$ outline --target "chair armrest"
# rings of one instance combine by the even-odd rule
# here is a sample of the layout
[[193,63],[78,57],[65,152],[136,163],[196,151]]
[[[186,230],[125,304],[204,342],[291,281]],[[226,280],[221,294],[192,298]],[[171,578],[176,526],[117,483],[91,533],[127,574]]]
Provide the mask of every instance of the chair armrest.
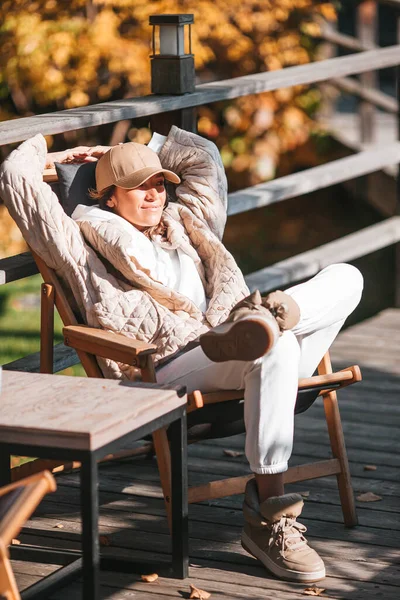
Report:
[[[334,391],[358,382],[362,380],[360,368],[356,365],[344,369],[336,372],[299,379],[298,384],[298,390],[319,388],[319,394],[323,395],[333,389]],[[206,405],[235,400],[241,400],[244,396],[244,390],[221,390],[214,392],[203,393],[198,390],[188,395],[188,405],[187,414]]]
[[65,345],[92,355],[98,356],[135,366],[140,366],[140,358],[153,354],[158,350],[156,345],[136,340],[120,334],[106,331],[82,325],[64,326],[63,331]]
[[324,386],[328,387],[337,385],[338,388],[342,388],[362,380],[360,368],[356,365],[343,369],[343,370],[331,373],[312,376],[313,377],[299,379],[298,389],[311,388]]

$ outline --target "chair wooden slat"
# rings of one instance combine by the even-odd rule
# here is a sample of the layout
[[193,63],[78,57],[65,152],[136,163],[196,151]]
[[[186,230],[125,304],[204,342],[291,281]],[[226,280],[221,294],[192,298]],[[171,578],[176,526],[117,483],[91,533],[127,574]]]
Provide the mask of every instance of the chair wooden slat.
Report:
[[14,483],[0,489],[0,597],[10,600],[20,600],[20,596],[10,562],[8,548],[13,538],[17,536],[24,524],[34,511],[44,496],[49,492],[55,491],[56,487],[54,478],[49,471],[45,471]]

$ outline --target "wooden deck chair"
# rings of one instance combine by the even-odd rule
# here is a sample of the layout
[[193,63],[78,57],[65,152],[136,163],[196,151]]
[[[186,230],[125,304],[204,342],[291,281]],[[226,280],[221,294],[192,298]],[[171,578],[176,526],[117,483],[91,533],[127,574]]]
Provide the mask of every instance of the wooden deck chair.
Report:
[[[45,282],[42,286],[41,356],[41,368],[43,372],[52,372],[53,360],[53,327],[54,305],[56,306],[64,324],[64,344],[75,349],[88,376],[93,377],[103,377],[95,356],[107,358],[135,366],[140,370],[143,382],[156,382],[156,370],[152,359],[157,347],[124,336],[79,324],[69,305],[60,282],[55,274],[38,256],[34,256]],[[355,366],[333,373],[328,352],[322,360],[318,368],[319,375],[299,380],[298,396],[296,406],[296,413],[305,412],[319,395],[323,395],[325,412],[333,458],[308,464],[292,467],[285,473],[285,483],[291,483],[336,474],[345,525],[350,526],[357,525],[357,520],[349,468],[336,393],[338,389],[362,380],[359,367]],[[188,437],[191,442],[210,437],[222,437],[244,431],[242,401],[244,392],[240,390],[224,391],[204,394],[199,390],[188,395],[188,419],[198,432]],[[189,503],[242,493],[250,476],[243,476],[211,482],[205,485],[189,488]],[[156,454],[165,501],[168,509],[170,500],[170,458],[167,431],[163,429],[153,434],[154,449]],[[222,428],[215,427],[215,419],[221,423],[221,413],[223,413]],[[231,404],[229,410],[219,410],[223,403],[223,409],[227,409],[227,401]],[[195,412],[197,417],[191,419]]]
[[8,548],[12,541],[19,533],[24,524],[29,518],[45,495],[56,490],[56,484],[54,478],[49,471],[45,471],[0,488],[0,597],[9,600],[21,600],[19,594],[10,562]]
[[[38,256],[33,254],[43,278],[41,301],[41,372],[53,373],[53,334],[54,306],[56,306],[64,325],[64,343],[76,350],[87,375],[93,377],[103,377],[95,356],[107,358],[137,367],[144,382],[156,382],[156,370],[152,359],[157,347],[121,335],[85,326],[72,311],[62,286],[56,275]],[[345,525],[350,526],[357,524],[357,519],[344,438],[336,394],[336,390],[361,380],[360,370],[356,365],[333,374],[328,352],[318,367],[318,376],[299,380],[298,396],[295,413],[304,412],[314,401],[318,395],[322,395],[333,458],[290,468],[285,474],[285,483],[296,482],[336,474]],[[188,396],[188,421],[194,425],[195,435],[189,435],[189,441],[193,442],[206,437],[222,437],[244,431],[242,401],[244,392],[236,390],[204,394],[199,389]],[[250,476],[227,479],[189,488],[189,503],[242,493]],[[153,443],[159,467],[160,477],[169,518],[170,514],[170,457],[167,433],[165,429],[153,433]],[[44,175],[45,182],[56,182],[56,172],[51,170]],[[38,461],[37,468],[43,468],[44,463]],[[233,414],[234,419],[228,419],[227,414]]]

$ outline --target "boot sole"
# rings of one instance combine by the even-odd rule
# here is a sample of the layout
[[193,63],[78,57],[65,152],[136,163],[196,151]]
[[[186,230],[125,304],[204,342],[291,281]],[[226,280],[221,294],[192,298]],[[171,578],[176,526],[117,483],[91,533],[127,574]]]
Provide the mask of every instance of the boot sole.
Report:
[[223,362],[232,360],[249,361],[256,360],[271,350],[279,336],[279,330],[278,326],[274,327],[263,319],[257,319],[252,317],[248,317],[233,323],[225,323],[219,326],[217,330],[213,330],[202,335],[199,340],[203,351],[210,360],[214,362]]
[[325,578],[326,575],[325,568],[314,572],[301,572],[282,568],[274,563],[249,537],[246,533],[243,533],[241,540],[242,547],[250,554],[259,560],[265,567],[269,571],[280,579],[301,583],[311,583],[319,581]]

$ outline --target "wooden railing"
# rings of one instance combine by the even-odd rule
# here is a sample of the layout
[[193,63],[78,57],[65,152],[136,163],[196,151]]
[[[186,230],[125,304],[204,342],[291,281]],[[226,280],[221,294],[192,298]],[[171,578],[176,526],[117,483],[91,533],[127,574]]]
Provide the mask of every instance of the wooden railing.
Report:
[[[400,43],[400,0],[353,0],[357,2],[355,9],[355,27],[357,34],[357,38],[336,31],[334,25],[325,22],[321,22],[321,38],[331,44],[330,54],[335,54],[336,49],[340,48],[356,52],[361,52],[378,48],[379,25],[378,20],[378,12],[379,4],[388,6],[393,9],[394,17],[397,23],[397,43]],[[359,144],[369,144],[374,142],[378,125],[375,108],[379,108],[386,112],[398,114],[398,100],[378,89],[376,73],[372,69],[366,72],[360,73],[359,81],[348,77],[332,78],[331,83],[344,92],[354,95],[360,100],[359,111],[360,120],[359,139]]]
[[[181,96],[150,96],[121,100],[14,120],[0,123],[0,145],[7,145],[24,140],[37,133],[49,135],[130,119],[147,116],[157,120],[157,130],[161,132],[163,123],[169,127],[172,122],[189,129],[194,122],[193,115],[196,106],[302,84],[314,84],[328,81],[357,96],[369,105],[376,106],[391,113],[399,113],[399,101],[348,77],[395,66],[398,82],[400,70],[400,28],[398,45],[385,48],[367,48],[365,43],[323,26],[321,36],[327,41],[357,52],[350,55],[285,69],[199,85],[194,93]],[[400,141],[388,145],[372,147],[348,157],[233,193],[229,195],[228,215],[233,215],[282,201],[381,170],[386,166],[400,163]],[[357,232],[257,271],[246,276],[246,281],[252,291],[257,288],[264,292],[286,286],[316,273],[331,262],[352,261],[373,252],[400,242],[400,217],[397,209],[388,219]],[[30,252],[0,260],[0,285],[37,273],[37,269]],[[54,353],[54,373],[78,362],[76,355],[69,349],[59,344]],[[4,366],[8,370],[39,371],[39,352]],[[400,16],[400,0],[381,0],[385,4],[397,9]],[[396,279],[397,303],[400,303],[399,277],[394,274]]]

